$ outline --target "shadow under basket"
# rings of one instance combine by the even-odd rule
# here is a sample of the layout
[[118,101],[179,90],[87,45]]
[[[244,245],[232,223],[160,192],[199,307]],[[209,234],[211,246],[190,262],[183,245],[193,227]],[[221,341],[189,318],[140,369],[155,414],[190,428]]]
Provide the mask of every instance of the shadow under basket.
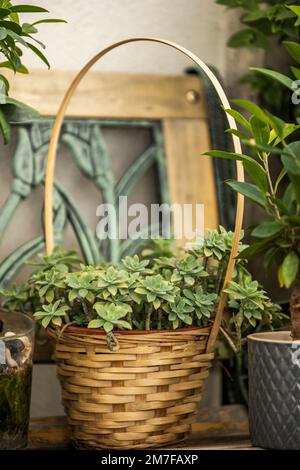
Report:
[[58,367],[58,376],[62,385],[63,402],[71,429],[72,440],[76,447],[99,449],[145,449],[174,443],[185,439],[189,433],[197,411],[205,380],[208,376],[214,354],[205,352],[211,328],[187,328],[173,331],[115,332],[119,345],[119,350],[115,352],[108,351],[106,335],[96,330],[86,332],[81,328],[71,328],[60,334],[51,329],[49,334],[56,337],[55,357]]

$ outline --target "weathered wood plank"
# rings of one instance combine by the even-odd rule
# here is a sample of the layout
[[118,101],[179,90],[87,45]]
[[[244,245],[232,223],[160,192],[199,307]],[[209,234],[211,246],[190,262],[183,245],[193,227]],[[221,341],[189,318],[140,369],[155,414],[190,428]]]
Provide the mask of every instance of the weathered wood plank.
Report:
[[[207,116],[201,80],[197,77],[192,75],[172,76],[159,75],[91,72],[84,78],[70,104],[67,113],[67,117],[109,119],[135,119],[158,120],[169,117],[192,118],[202,118]],[[10,95],[37,109],[43,116],[52,116],[56,115],[60,103],[67,89],[75,76],[77,72],[65,71],[50,71],[32,70],[29,76],[14,75],[9,72],[5,72],[11,83]]]
[[[196,203],[204,205],[204,216],[205,228],[216,228],[218,225],[218,218],[216,188],[213,169],[212,160],[208,157],[200,155],[210,148],[209,129],[207,119],[164,119],[163,124],[169,189],[171,202],[181,204],[193,204],[193,212],[190,223],[193,228],[196,229],[196,214],[195,207]],[[183,239],[182,244],[186,241]]]

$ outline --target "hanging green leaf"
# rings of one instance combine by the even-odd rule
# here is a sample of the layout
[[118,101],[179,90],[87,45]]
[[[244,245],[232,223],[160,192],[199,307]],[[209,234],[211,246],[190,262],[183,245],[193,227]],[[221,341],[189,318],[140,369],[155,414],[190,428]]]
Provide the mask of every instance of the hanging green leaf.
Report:
[[300,44],[290,41],[283,41],[283,44],[292,58],[293,58],[297,61],[296,62],[300,63]]
[[18,5],[10,7],[10,11],[14,13],[49,13],[49,11],[44,8],[32,5]]
[[66,20],[58,19],[42,19],[44,20],[40,20],[33,23],[32,24],[31,26],[35,26],[39,24],[48,23],[67,23],[67,21]]
[[36,47],[30,43],[27,43],[28,47],[46,64],[49,69],[50,69],[50,64],[49,62],[43,53]]
[[227,181],[227,183],[231,188],[240,193],[260,206],[264,208],[266,207],[266,201],[263,192],[260,191],[258,187],[252,184],[230,180],[231,181]]
[[288,288],[291,287],[297,276],[299,268],[299,256],[293,251],[292,250],[285,258],[282,264],[281,273],[282,281],[284,286]]
[[279,233],[283,230],[283,226],[281,223],[274,221],[270,221],[268,222],[263,222],[256,226],[254,230],[251,233],[252,236],[256,238],[267,238],[271,236],[273,236]]
[[265,76],[275,80],[291,90],[294,90],[293,84],[293,80],[285,75],[276,71],[271,70],[266,68],[260,68],[252,67],[249,69]]

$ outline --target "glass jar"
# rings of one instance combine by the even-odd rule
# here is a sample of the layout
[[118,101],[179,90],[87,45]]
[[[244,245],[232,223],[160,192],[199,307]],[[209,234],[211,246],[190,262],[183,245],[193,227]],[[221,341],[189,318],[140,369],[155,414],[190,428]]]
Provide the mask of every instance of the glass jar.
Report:
[[35,323],[31,318],[24,314],[0,311],[0,450],[17,449],[26,447],[28,431],[31,393],[32,365],[34,342]]

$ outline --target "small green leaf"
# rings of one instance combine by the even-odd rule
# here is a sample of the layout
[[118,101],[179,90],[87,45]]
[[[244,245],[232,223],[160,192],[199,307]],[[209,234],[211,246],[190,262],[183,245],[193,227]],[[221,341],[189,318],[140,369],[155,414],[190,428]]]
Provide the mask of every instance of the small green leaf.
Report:
[[298,176],[300,175],[300,141],[296,141],[298,142],[293,142],[284,148],[281,159],[283,164],[286,169],[288,173],[291,173]]
[[99,328],[103,326],[103,320],[99,319],[94,319],[96,320],[91,320],[88,325],[88,328]]
[[28,47],[46,64],[49,69],[50,69],[50,64],[44,54],[36,47],[30,43],[27,42]]
[[270,132],[269,127],[266,123],[263,122],[255,115],[251,117],[250,121],[252,133],[255,140],[257,144],[262,145],[267,145],[269,141],[270,136]]
[[10,9],[2,8],[0,8],[0,19],[2,19],[10,15],[11,11]]
[[243,259],[250,259],[254,257],[262,254],[266,252],[270,247],[273,243],[272,240],[267,239],[267,240],[260,241],[256,243],[254,243],[250,246],[246,248],[240,253],[239,252],[238,258]]
[[297,19],[295,23],[295,26],[299,26],[300,24],[300,6],[294,5],[286,5],[286,8],[289,8],[297,17]]
[[232,109],[227,109],[223,108],[225,112],[231,116],[242,126],[249,131],[251,131],[251,126],[250,124],[244,116],[236,110]]
[[293,82],[293,80],[285,75],[267,68],[260,68],[252,67],[249,69],[253,71],[275,80],[288,88],[293,91],[294,91]]
[[14,13],[49,13],[49,11],[44,8],[32,5],[18,5],[10,7],[10,11]]
[[282,264],[282,279],[284,283],[285,287],[289,288],[295,280],[297,276],[299,268],[299,258],[297,254],[293,251],[292,250],[285,258]]
[[2,27],[6,29],[7,30],[11,30],[15,32],[17,34],[22,34],[22,29],[17,23],[10,21],[0,21],[0,27]]
[[282,43],[285,47],[290,55],[296,62],[300,63],[300,44],[290,41],[283,41]]
[[268,119],[266,113],[256,104],[248,100],[242,99],[233,99],[232,102],[243,109],[251,113],[259,119],[259,120],[268,124]]
[[300,80],[300,69],[297,67],[291,66],[290,69],[293,74],[297,80]]
[[108,322],[105,322],[103,326],[104,329],[107,333],[113,330],[113,326],[114,327],[112,323]]
[[232,35],[227,43],[228,46],[232,48],[246,47],[265,48],[267,43],[265,36],[257,30],[251,28],[247,28],[236,33]]
[[272,221],[268,222],[263,222],[258,225],[252,232],[251,234],[253,237],[260,238],[265,238],[276,235],[277,234],[283,230],[283,225],[278,222]]
[[42,20],[37,21],[31,24],[33,25],[31,26],[35,26],[39,24],[48,23],[67,23],[67,21],[62,19],[44,19]]

